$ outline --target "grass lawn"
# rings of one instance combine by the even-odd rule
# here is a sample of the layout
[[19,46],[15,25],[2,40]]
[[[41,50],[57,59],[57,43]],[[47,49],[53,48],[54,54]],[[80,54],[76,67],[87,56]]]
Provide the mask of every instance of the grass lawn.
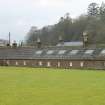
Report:
[[35,68],[26,68],[6,67],[0,67],[0,105],[105,105],[105,71],[101,71],[77,70],[68,70],[60,69],[47,69],[43,68],[39,69]]

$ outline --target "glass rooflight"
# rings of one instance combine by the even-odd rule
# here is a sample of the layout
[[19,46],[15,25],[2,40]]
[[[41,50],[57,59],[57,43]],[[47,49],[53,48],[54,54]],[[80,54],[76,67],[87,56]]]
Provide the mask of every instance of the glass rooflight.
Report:
[[37,50],[35,54],[39,54],[37,55],[42,54],[43,51],[39,50],[38,52]]
[[95,50],[86,50],[85,54],[92,54],[94,51]]
[[60,55],[65,53],[67,51],[65,50],[61,50],[57,53]]
[[54,53],[54,50],[50,50],[46,52],[48,53],[46,54],[50,54],[49,55]]
[[105,49],[101,51],[101,54],[105,54]]
[[70,55],[74,55],[78,53],[80,51],[78,50],[72,50],[71,52],[70,50]]

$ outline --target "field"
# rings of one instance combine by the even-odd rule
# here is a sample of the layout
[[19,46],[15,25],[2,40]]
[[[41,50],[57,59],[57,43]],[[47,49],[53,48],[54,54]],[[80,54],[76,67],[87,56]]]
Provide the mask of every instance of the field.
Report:
[[48,69],[42,68],[44,69],[32,68],[25,68],[7,67],[9,68],[4,67],[0,67],[0,105],[105,105],[105,71],[83,70],[75,70],[53,69]]

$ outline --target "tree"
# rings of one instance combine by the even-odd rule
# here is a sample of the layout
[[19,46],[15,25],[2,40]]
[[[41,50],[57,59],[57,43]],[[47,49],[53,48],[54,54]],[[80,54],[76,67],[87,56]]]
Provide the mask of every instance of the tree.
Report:
[[99,12],[99,7],[97,3],[91,3],[90,5],[89,3],[88,10],[88,16],[95,16],[93,17],[98,16]]
[[56,45],[58,43],[59,39],[59,37],[62,37],[62,40],[65,41],[82,41],[83,37],[83,33],[85,30],[88,31],[88,41],[89,45],[94,44],[103,43],[101,44],[105,43],[104,41],[105,37],[105,5],[103,2],[99,9],[99,7],[97,3],[91,3],[88,7],[88,15],[83,14],[78,17],[74,19],[71,18],[69,14],[70,13],[67,13],[62,17],[59,19],[58,23],[57,23],[53,25],[44,26],[43,28],[39,29],[35,28],[37,27],[32,27],[28,33],[27,42],[30,45],[35,45],[36,41],[38,37],[40,38],[43,45]]
[[65,41],[70,41],[72,33],[72,19],[69,15],[69,13],[67,13],[63,16],[65,17],[61,17],[60,20],[56,26],[56,32],[59,34],[58,37],[61,36],[64,40]]
[[39,29],[38,31],[37,27],[34,26],[32,27],[31,28],[27,34],[26,41],[26,43],[33,46],[34,44],[35,46],[35,42],[39,33]]
[[100,8],[100,17],[103,22],[105,22],[105,3],[103,1]]

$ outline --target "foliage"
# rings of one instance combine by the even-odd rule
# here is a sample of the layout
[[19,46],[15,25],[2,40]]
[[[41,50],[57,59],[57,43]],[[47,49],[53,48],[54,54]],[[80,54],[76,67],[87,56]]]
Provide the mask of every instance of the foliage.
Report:
[[103,23],[104,22],[105,24],[105,3],[103,1],[100,8],[100,17]]
[[83,40],[83,36],[82,36],[84,31],[87,31],[88,33],[88,39],[89,44],[105,44],[105,40],[104,42],[105,36],[105,4],[103,1],[100,7],[97,3],[92,2],[94,3],[90,3],[87,9],[87,13],[85,14],[83,14],[78,17],[74,19],[71,18],[69,14],[70,13],[67,13],[62,17],[59,19],[58,23],[50,26],[45,26],[41,29],[34,28],[34,31],[32,27],[27,36],[28,36],[26,42],[27,40],[27,44],[34,45],[36,45],[36,41],[39,36],[41,40],[43,45],[56,45],[58,43],[59,39],[59,37],[63,37],[62,38],[65,42],[68,41],[81,41]]
[[98,16],[99,12],[99,7],[97,3],[91,3],[90,5],[89,3],[88,10],[88,15],[91,16]]

